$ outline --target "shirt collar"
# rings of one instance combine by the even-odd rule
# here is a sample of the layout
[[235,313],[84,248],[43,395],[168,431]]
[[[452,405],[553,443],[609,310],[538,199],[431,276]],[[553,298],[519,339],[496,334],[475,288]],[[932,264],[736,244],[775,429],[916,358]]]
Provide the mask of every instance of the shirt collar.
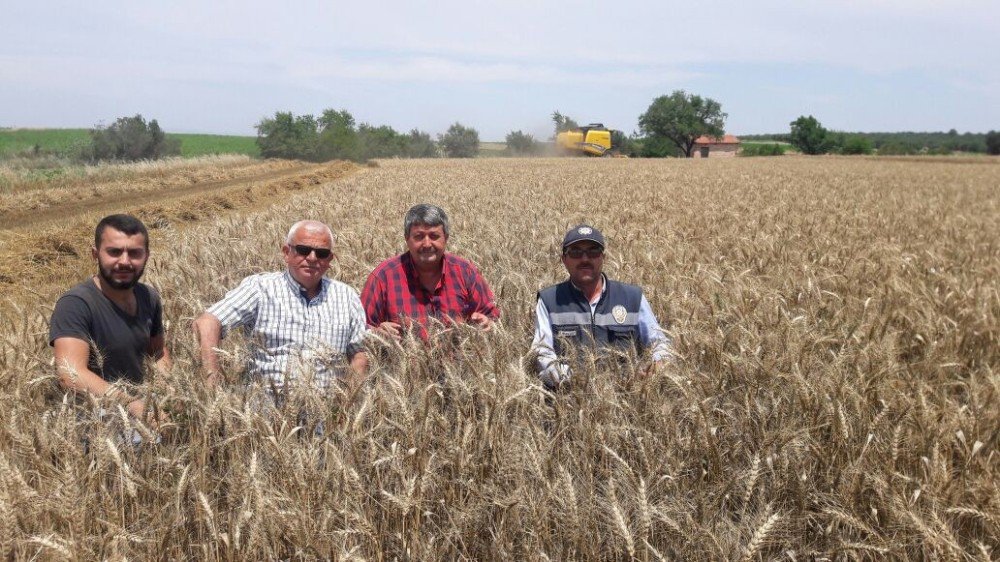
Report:
[[[418,279],[418,274],[410,253],[407,251],[400,256],[400,260],[406,273],[406,275],[416,280]],[[447,276],[449,253],[445,251],[442,257],[442,276],[439,285],[443,285]]]
[[319,291],[314,299],[309,299],[307,295],[307,290],[297,281],[291,276],[290,272],[286,269],[283,275],[290,289],[308,302],[324,296],[327,290],[329,281],[326,277],[321,278],[320,283]]

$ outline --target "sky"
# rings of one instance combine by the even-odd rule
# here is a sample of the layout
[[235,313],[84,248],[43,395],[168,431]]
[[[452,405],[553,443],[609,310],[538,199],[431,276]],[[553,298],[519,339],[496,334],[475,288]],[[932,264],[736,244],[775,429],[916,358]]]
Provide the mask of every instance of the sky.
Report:
[[254,135],[256,123],[278,111],[317,115],[327,108],[349,110],[358,121],[408,131],[415,128],[437,135],[457,121],[477,129],[483,141],[499,140],[516,129],[543,139],[551,135],[551,113],[557,110],[581,123],[598,122],[630,134],[638,129],[638,118],[656,97],[680,90],[717,100],[727,114],[726,131],[738,135],[788,132],[789,123],[801,115],[813,115],[827,128],[842,131],[985,131],[1000,127],[1000,0],[842,0],[670,2],[660,1],[575,2],[443,0],[433,2],[193,1],[4,1],[0,25],[0,127],[89,127],[135,113],[158,121],[167,132]]

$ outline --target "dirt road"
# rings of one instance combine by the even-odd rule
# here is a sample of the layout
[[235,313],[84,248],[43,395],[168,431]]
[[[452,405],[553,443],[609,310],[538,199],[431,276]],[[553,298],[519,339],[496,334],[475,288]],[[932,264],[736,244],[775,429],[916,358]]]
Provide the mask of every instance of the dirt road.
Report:
[[0,231],[11,230],[25,230],[48,225],[57,221],[62,225],[76,216],[87,214],[108,214],[125,209],[140,210],[144,207],[167,204],[175,200],[193,197],[205,197],[221,195],[237,190],[251,189],[257,186],[273,185],[285,190],[294,190],[310,185],[317,185],[345,174],[347,164],[338,162],[333,164],[305,164],[292,168],[275,170],[258,175],[217,181],[201,182],[186,186],[177,186],[164,189],[146,190],[109,197],[102,197],[83,201],[71,199],[43,209],[0,213]]
[[286,199],[290,193],[316,188],[359,171],[360,166],[347,162],[333,162],[321,164],[306,164],[216,181],[207,181],[163,187],[159,181],[131,192],[95,196],[57,201],[41,209],[0,213],[0,292],[9,295],[15,292],[45,292],[45,286],[66,284],[60,280],[70,272],[91,268],[89,249],[94,225],[101,216],[118,212],[127,212],[140,217],[151,230],[216,219],[225,214],[263,209]]

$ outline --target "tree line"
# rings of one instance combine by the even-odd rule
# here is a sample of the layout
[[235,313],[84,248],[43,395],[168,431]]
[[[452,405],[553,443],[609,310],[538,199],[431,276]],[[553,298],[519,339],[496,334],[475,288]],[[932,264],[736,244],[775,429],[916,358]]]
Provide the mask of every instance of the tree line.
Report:
[[274,116],[263,118],[257,125],[257,142],[263,157],[326,161],[335,159],[364,161],[375,158],[432,158],[443,154],[450,157],[472,157],[478,154],[480,141],[478,132],[457,122],[450,126],[447,132],[438,135],[436,143],[429,133],[414,128],[408,133],[401,133],[387,125],[376,126],[366,123],[357,124],[353,115],[346,110],[327,109],[318,117],[306,114],[297,116],[290,112],[276,112]]
[[[435,139],[427,132],[415,128],[404,134],[387,125],[359,124],[348,110],[327,109],[318,116],[278,112],[257,123],[257,143],[263,157],[324,161],[337,159],[363,161],[375,158],[431,158],[440,156],[466,158],[478,156],[480,145],[478,130],[456,122]],[[1000,132],[992,130],[985,134],[959,133],[953,129],[945,133],[847,133],[828,130],[812,114],[790,121],[788,134],[744,135],[743,140],[766,140],[787,142],[804,154],[946,154],[956,151],[1000,154]],[[690,157],[699,136],[723,137],[726,114],[719,103],[713,99],[677,90],[670,94],[657,97],[638,118],[639,130],[628,137],[620,131],[612,131],[612,144],[618,152],[633,157]],[[89,143],[80,148],[76,157],[85,162],[151,160],[180,154],[181,144],[178,139],[168,137],[155,119],[148,121],[138,115],[119,118],[109,126],[98,126],[90,130]],[[546,144],[517,129],[506,134],[507,153],[526,157],[543,153]],[[784,145],[754,143],[743,148],[744,155],[756,156],[778,155],[784,153]],[[552,113],[553,135],[580,127],[576,120],[556,110]]]
[[954,128],[947,132],[877,132],[871,133],[834,131],[826,128],[813,115],[801,116],[790,124],[790,130],[788,134],[744,135],[743,140],[770,140],[790,143],[805,154],[824,154],[829,153],[898,155],[921,154],[950,154],[954,152],[986,153],[993,155],[1000,154],[1000,132],[992,130],[986,133],[958,133]]

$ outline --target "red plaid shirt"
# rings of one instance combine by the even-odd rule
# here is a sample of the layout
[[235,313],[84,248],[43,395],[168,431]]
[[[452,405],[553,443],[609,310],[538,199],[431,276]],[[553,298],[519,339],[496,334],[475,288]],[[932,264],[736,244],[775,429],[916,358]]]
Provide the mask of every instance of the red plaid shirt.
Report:
[[433,292],[427,291],[421,284],[409,253],[404,253],[382,262],[370,275],[361,293],[361,300],[367,315],[368,325],[375,326],[387,321],[395,322],[407,327],[417,324],[421,327],[421,336],[425,337],[429,318],[434,318],[445,324],[468,319],[472,313],[479,312],[494,320],[500,316],[493,293],[474,264],[451,253],[445,253],[443,260],[443,270],[441,279]]

